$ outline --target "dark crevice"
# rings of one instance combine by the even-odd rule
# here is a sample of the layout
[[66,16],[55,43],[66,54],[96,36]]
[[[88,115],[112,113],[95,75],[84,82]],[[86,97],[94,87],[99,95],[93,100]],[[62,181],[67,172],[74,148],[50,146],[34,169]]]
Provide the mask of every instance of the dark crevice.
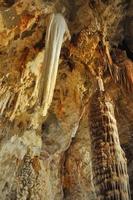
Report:
[[37,28],[37,23],[34,23],[30,30],[25,30],[27,31],[22,32],[21,39],[25,39],[24,38],[32,36],[32,35],[35,31],[36,26]]
[[129,48],[127,44],[125,39],[124,39],[121,44],[118,45],[118,48],[124,51],[126,51],[127,57],[133,61],[133,53]]
[[77,44],[80,33],[76,33],[78,34],[73,34],[71,37],[71,43],[75,46],[77,46]]
[[3,5],[6,7],[10,7],[16,3],[16,0],[4,0]]
[[34,48],[36,48],[42,50],[45,46],[45,40],[46,32],[44,32],[41,39],[35,44]]

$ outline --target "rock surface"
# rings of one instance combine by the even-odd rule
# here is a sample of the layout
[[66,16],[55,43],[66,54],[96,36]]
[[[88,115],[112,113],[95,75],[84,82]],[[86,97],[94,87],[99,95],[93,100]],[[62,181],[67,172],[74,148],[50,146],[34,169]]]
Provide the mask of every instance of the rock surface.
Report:
[[[96,200],[93,182],[91,152],[90,125],[88,119],[88,115],[90,111],[90,99],[97,87],[97,78],[101,70],[106,93],[113,101],[115,109],[115,113],[121,145],[126,154],[131,192],[133,195],[133,97],[132,93],[133,77],[133,64],[132,60],[133,56],[133,1],[115,0],[101,0],[97,1],[89,0],[35,0],[0,0],[0,200],[60,200],[64,199],[69,200]],[[64,43],[61,51],[59,67],[54,95],[52,103],[46,117],[41,117],[38,99],[38,84],[42,70],[44,56],[45,54],[45,38],[49,15],[54,12],[58,12],[63,13],[69,28],[71,35],[71,40]],[[125,66],[130,85],[128,88],[123,86],[127,81],[118,81],[110,75],[110,68],[113,64],[121,69]],[[124,75],[122,79],[126,79]]]

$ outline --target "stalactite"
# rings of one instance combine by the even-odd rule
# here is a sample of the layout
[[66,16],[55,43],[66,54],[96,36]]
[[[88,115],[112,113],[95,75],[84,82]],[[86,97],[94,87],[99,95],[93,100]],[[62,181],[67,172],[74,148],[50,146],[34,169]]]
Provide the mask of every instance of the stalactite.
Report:
[[102,200],[129,200],[130,198],[129,180],[127,172],[127,161],[124,153],[120,145],[117,126],[114,114],[113,104],[105,97],[105,93],[101,91],[101,92],[97,91],[92,98],[90,105],[90,115],[89,117],[91,125],[90,125],[92,144],[92,161],[94,180],[94,184],[96,191],[97,199]]
[[[131,93],[133,92],[133,64],[131,60],[129,59],[128,58],[124,51],[118,50],[112,53],[112,58],[111,57],[110,52],[109,54],[109,49],[106,44],[106,53],[108,60],[108,65],[109,71],[113,80],[120,85],[122,89],[124,89],[126,92]],[[113,61],[112,59],[113,58]]]
[[128,92],[132,92],[133,90],[133,65],[127,64],[126,66],[124,63],[122,67],[121,67],[115,64],[113,64],[112,67],[112,72],[111,70],[112,76],[113,78],[116,83],[120,84],[122,88],[123,88]]
[[63,41],[70,37],[69,31],[66,23],[64,17],[60,14],[52,14],[49,25],[47,30],[46,37],[46,47],[44,61],[44,65],[42,71],[42,76],[40,80],[40,92],[39,99],[41,103],[43,110],[43,115],[46,116],[47,112],[48,109],[52,101],[54,91],[56,80],[60,54],[61,48]]

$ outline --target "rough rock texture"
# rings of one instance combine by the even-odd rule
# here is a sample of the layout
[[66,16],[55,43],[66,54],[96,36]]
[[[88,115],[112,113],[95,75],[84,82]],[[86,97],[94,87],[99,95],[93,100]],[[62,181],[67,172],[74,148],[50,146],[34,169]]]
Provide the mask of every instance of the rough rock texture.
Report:
[[[87,119],[90,112],[90,100],[97,88],[97,81],[100,75],[103,79],[106,95],[110,97],[114,103],[116,119],[117,123],[121,146],[125,152],[128,164],[128,170],[131,192],[133,195],[133,97],[132,93],[133,83],[133,5],[133,1],[117,0],[99,0],[97,1],[89,0],[9,0],[0,0],[0,200],[60,200],[64,199],[69,200],[96,200],[95,188],[93,183],[92,156],[90,132],[90,121]],[[45,37],[49,19],[49,15],[54,12],[59,12],[63,14],[66,20],[71,36],[71,41],[66,41],[63,45],[60,57],[60,61],[54,95],[52,103],[46,117],[41,116],[41,109],[38,100],[39,89],[38,84],[43,70],[45,50]]]
[[106,200],[111,199],[124,199],[130,200],[129,178],[127,172],[127,160],[123,151],[120,145],[117,124],[115,118],[114,111],[114,107],[110,99],[106,97],[104,92],[97,91],[92,97],[89,116],[91,135],[92,157],[92,165],[93,177],[95,189],[98,199],[102,199]]

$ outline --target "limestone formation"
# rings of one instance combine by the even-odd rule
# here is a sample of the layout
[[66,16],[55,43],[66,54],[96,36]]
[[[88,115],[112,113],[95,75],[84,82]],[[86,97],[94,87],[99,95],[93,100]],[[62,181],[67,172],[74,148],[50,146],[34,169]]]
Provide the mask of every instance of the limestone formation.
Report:
[[94,181],[95,190],[96,190],[97,199],[115,199],[127,200],[131,199],[130,195],[130,191],[129,180],[127,169],[127,160],[123,151],[120,145],[118,132],[117,123],[114,115],[114,111],[112,103],[106,98],[105,93],[101,91],[101,92],[97,91],[92,97],[92,101],[90,107],[90,118],[89,118],[91,125],[90,124],[91,134],[92,156],[92,166]]
[[[0,0],[0,200],[95,200],[110,199],[129,200],[133,198],[133,76],[133,1],[117,0]],[[96,93],[99,86],[101,93]]]

